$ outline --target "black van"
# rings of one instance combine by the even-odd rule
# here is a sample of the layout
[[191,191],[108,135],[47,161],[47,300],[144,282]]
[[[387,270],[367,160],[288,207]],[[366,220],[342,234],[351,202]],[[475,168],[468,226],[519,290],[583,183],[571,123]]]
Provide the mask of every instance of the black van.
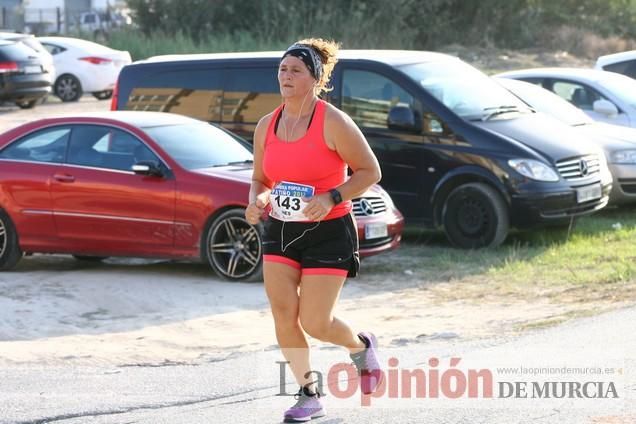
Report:
[[[362,130],[379,160],[383,176],[381,183],[410,223],[419,223],[432,227],[442,226],[448,238],[456,247],[471,248],[498,245],[504,240],[510,227],[527,228],[543,224],[566,224],[574,217],[598,211],[607,204],[612,180],[602,151],[565,125],[535,111],[478,70],[454,57],[437,53],[412,51],[344,50],[331,78],[333,89],[325,99],[348,113]],[[251,140],[258,119],[281,103],[277,79],[277,68],[282,52],[159,56],[131,64],[122,70],[112,108],[120,110],[149,110],[179,113],[218,124]]]

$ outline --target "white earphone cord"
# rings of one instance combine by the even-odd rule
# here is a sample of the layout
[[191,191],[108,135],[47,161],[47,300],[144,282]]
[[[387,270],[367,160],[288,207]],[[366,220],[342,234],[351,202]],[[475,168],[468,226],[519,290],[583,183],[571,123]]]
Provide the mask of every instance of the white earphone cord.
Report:
[[296,241],[300,239],[307,233],[314,230],[315,229],[320,225],[320,221],[319,221],[312,227],[308,229],[304,230],[302,234],[294,239],[286,245],[284,243],[284,231],[285,221],[283,221],[283,223],[281,227],[281,251],[284,253],[288,247]]
[[[296,241],[302,238],[307,233],[314,230],[320,225],[320,221],[318,222],[312,227],[308,229],[304,230],[302,234],[294,239],[286,245],[284,243],[284,234],[285,220],[281,227],[281,251],[284,253],[288,247]],[[303,107],[307,96],[312,89],[310,88],[306,93],[301,104],[298,116],[292,127],[291,131],[292,137],[295,127],[299,121],[301,116]],[[284,117],[282,118],[283,124],[285,131],[285,141],[289,143],[289,136],[288,138],[287,128]]]
[[[299,121],[301,116],[303,107],[306,100],[306,98],[310,91],[312,91],[312,86],[306,93],[301,104],[301,108],[300,108],[298,116],[292,127],[291,132],[293,138],[293,132],[295,128],[295,127]],[[290,141],[288,136],[287,129],[287,125],[285,124],[285,120],[283,116],[282,122],[284,127],[285,133],[285,141],[288,142]]]

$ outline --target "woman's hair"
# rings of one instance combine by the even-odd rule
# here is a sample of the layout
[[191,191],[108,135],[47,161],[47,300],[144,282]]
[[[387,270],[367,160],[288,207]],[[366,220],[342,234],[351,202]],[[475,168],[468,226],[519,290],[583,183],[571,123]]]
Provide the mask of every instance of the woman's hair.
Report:
[[319,54],[322,64],[322,73],[316,89],[314,93],[318,96],[325,92],[330,92],[333,88],[328,86],[334,67],[338,60],[337,58],[337,54],[341,44],[331,40],[326,40],[319,38],[309,38],[298,41],[295,43],[311,47]]

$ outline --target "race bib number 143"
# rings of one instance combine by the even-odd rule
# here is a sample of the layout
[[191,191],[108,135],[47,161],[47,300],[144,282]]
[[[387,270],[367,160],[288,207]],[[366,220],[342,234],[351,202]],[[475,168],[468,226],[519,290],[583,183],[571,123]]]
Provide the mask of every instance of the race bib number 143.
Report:
[[302,212],[306,203],[302,201],[302,197],[312,197],[314,194],[314,187],[310,186],[282,181],[273,188],[270,194],[271,216],[277,219],[285,221],[308,221],[307,217],[304,216]]

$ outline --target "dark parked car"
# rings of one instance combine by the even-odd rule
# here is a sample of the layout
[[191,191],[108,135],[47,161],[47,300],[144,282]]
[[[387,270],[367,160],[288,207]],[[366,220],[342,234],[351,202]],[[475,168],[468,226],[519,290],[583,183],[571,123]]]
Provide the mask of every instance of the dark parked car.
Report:
[[52,76],[45,68],[41,60],[33,49],[20,42],[9,41],[0,39],[0,101],[12,101],[21,108],[33,108],[39,100],[47,96],[51,92]]
[[[252,151],[226,131],[200,121],[174,114],[143,112],[110,112],[106,113],[39,120],[25,124],[0,135],[0,270],[10,269],[21,259],[23,252],[66,253],[96,259],[111,256],[130,256],[199,259],[209,264],[219,276],[232,280],[259,279],[262,262],[260,230],[246,222],[244,215],[252,173]],[[380,186],[375,186],[353,202],[363,257],[398,247],[404,220]]]
[[[333,89],[325,99],[350,115],[361,129],[379,160],[383,176],[380,183],[389,193],[408,222],[443,228],[450,241],[456,246],[470,248],[499,245],[506,237],[510,226],[522,228],[548,224],[564,224],[574,217],[595,212],[607,204],[612,180],[602,151],[566,125],[535,112],[516,97],[476,69],[454,57],[430,52],[368,50],[364,51],[342,51],[332,77]],[[112,109],[171,111],[219,124],[249,139],[259,119],[281,103],[276,71],[282,52],[160,56],[126,66],[120,74]]]

